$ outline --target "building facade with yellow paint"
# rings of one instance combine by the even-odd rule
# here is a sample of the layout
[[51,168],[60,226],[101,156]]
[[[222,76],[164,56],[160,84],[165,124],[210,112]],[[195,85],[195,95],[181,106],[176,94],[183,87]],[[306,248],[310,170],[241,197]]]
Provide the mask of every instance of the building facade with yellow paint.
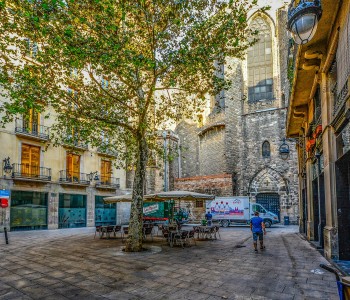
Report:
[[104,205],[102,197],[115,195],[125,187],[125,171],[114,166],[116,155],[112,152],[107,152],[98,148],[93,148],[76,137],[72,138],[67,137],[67,142],[59,146],[54,146],[49,142],[50,134],[50,128],[53,124],[53,111],[48,110],[41,114],[30,111],[21,115],[0,130],[0,139],[2,147],[0,149],[0,157],[2,161],[2,175],[0,181],[1,189],[10,192],[9,206],[0,210],[0,224],[12,230],[25,230],[70,228],[121,223],[115,204]]
[[287,136],[297,138],[300,207],[300,231],[305,234],[310,241],[314,241],[323,249],[327,258],[346,260],[350,260],[350,126],[349,122],[350,112],[350,1],[346,0],[342,1],[322,0],[322,15],[319,21],[314,37],[307,43],[303,45],[294,44],[290,51],[290,58],[288,74],[291,82],[291,95],[289,100],[287,120]]

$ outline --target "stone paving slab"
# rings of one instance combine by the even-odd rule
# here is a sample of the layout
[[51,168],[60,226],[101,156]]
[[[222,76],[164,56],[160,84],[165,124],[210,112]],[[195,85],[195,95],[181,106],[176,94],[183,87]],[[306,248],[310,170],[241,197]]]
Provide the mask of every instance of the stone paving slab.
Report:
[[153,242],[147,241],[144,246],[152,250],[139,253],[126,253],[122,252],[123,244],[122,239],[94,239],[94,228],[69,229],[44,231],[9,232],[10,245],[6,245],[4,239],[0,236],[0,299],[85,299],[136,299],[173,299],[208,300],[231,299],[290,299],[294,300],[305,299],[337,299],[337,290],[334,275],[325,271],[321,274],[313,274],[311,270],[320,269],[319,264],[327,262],[310,244],[299,236],[296,226],[280,226],[269,228],[265,239],[266,251],[253,252],[251,233],[248,227],[220,228],[221,239],[210,241],[198,241],[191,247],[168,247],[161,237],[154,237]]

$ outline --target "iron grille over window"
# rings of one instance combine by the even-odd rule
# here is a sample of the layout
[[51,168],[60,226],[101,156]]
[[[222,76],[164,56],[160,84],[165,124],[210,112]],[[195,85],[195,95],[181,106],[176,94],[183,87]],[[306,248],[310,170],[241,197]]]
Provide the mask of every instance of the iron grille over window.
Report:
[[265,158],[270,157],[270,143],[268,141],[264,141],[264,143],[262,145],[262,156]]
[[272,100],[273,96],[272,51],[272,43],[271,28],[262,17],[256,17],[251,24],[251,28],[259,31],[258,42],[251,47],[248,51],[248,93],[249,95],[248,100],[250,103],[264,100]]

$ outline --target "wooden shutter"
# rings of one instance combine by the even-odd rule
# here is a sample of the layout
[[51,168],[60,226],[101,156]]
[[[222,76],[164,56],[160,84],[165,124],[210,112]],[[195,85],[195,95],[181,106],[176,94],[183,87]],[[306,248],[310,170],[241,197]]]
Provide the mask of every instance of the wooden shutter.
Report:
[[108,182],[110,182],[111,176],[111,161],[102,160],[101,163],[101,181]]
[[33,175],[33,176],[41,174],[40,173],[40,148],[39,146],[35,146],[24,144],[22,144],[21,162],[22,166],[22,174],[24,174],[28,176]]
[[80,179],[80,157],[81,156],[70,153],[68,154],[67,155],[66,162],[67,166],[66,170],[68,179],[71,181],[79,181]]

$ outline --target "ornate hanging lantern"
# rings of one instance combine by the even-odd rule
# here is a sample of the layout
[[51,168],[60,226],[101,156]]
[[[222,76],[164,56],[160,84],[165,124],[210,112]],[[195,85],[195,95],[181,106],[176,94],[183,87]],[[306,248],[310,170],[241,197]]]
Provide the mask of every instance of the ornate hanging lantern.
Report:
[[320,0],[302,0],[298,1],[296,0],[292,0],[288,12],[288,29],[293,35],[294,41],[298,44],[305,44],[309,42],[313,37],[317,29],[318,22],[321,17],[322,13],[321,3]]

